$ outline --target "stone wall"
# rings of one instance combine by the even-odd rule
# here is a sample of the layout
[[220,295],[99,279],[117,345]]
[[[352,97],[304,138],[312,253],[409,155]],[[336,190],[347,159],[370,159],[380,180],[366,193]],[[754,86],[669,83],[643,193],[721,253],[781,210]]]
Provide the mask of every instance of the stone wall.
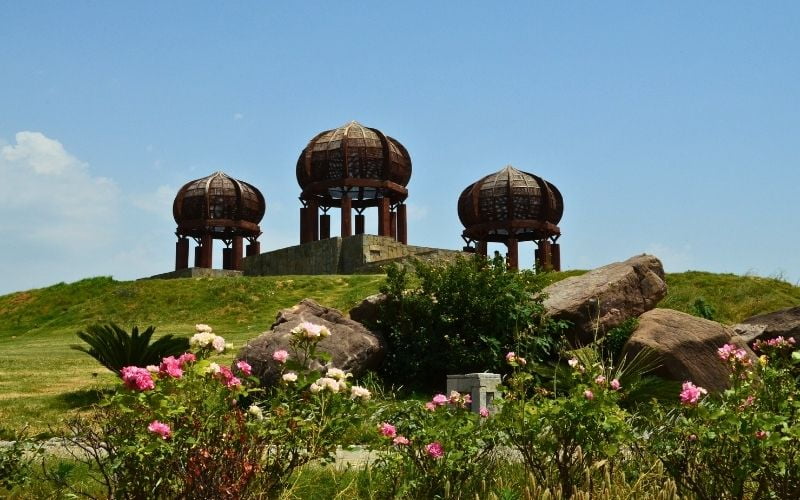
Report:
[[441,249],[404,245],[391,238],[374,235],[361,234],[343,238],[337,237],[286,248],[244,258],[243,263],[245,275],[283,275],[296,274],[300,275],[331,274],[380,273],[384,265],[391,262],[401,262],[412,257],[427,259],[451,259],[463,252]]
[[182,278],[205,277],[210,277],[212,278],[228,276],[242,276],[242,271],[215,269],[193,267],[150,276],[142,279],[167,279]]

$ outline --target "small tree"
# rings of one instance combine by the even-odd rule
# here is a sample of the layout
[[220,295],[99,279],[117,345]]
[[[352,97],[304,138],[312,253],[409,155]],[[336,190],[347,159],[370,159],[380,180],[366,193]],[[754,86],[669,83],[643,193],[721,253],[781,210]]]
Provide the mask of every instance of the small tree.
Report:
[[155,330],[154,326],[148,327],[141,335],[137,326],[133,326],[130,334],[113,323],[105,325],[91,325],[84,331],[77,332],[77,336],[89,345],[89,349],[82,345],[72,345],[71,348],[88,354],[110,370],[118,374],[123,367],[128,366],[144,367],[148,365],[158,364],[164,357],[181,354],[189,348],[189,341],[185,338],[175,337],[171,334],[165,335],[154,342],[150,343]]

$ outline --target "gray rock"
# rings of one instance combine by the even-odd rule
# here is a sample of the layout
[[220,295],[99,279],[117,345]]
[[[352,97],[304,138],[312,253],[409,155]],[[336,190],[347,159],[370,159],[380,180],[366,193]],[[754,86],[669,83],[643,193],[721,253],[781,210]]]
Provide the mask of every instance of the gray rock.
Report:
[[734,331],[749,343],[759,340],[764,340],[780,336],[787,338],[792,337],[798,342],[800,342],[800,306],[783,309],[770,313],[754,316],[746,319],[739,324],[733,326]]
[[387,299],[386,295],[382,293],[378,293],[367,297],[349,311],[349,318],[360,323],[364,323],[374,325],[379,317],[380,308]]
[[280,311],[271,329],[247,343],[237,355],[237,359],[245,360],[252,366],[254,375],[258,375],[264,385],[275,383],[282,367],[272,359],[273,352],[284,349],[293,355],[289,342],[291,335],[290,330],[304,321],[326,326],[332,334],[319,342],[317,350],[331,354],[331,363],[324,366],[315,361],[310,368],[322,371],[327,367],[336,367],[357,376],[379,365],[385,353],[385,342],[379,333],[372,332],[359,323],[346,317],[338,310],[323,306],[310,299],[305,299],[291,308]]
[[658,258],[650,255],[639,255],[622,262],[613,263],[593,270],[581,276],[571,277],[555,283],[545,288],[542,292],[548,295],[543,303],[547,314],[554,319],[567,321],[572,324],[565,334],[575,343],[585,344],[592,341],[596,336],[600,337],[629,318],[636,317],[653,308],[667,294],[667,286],[664,280],[664,273],[662,265]]
[[746,349],[754,360],[756,358],[746,345],[737,339],[733,330],[719,323],[669,309],[654,309],[639,316],[639,325],[624,347],[623,352],[629,359],[643,349],[650,349],[657,356],[660,366],[654,373],[665,378],[679,382],[690,381],[710,391],[720,391],[727,388],[730,371],[727,366],[718,356],[717,349],[728,343],[734,343]]

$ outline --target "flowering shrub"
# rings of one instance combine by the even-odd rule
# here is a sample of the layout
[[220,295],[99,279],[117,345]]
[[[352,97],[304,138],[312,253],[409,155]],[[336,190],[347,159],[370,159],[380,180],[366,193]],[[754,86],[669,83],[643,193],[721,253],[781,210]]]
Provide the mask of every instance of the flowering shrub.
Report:
[[770,341],[755,343],[756,350],[765,353],[755,362],[747,350],[728,343],[718,350],[720,361],[731,367],[730,388],[719,395],[708,395],[704,389],[687,380],[678,396],[681,406],[671,410],[661,409],[659,417],[653,424],[648,450],[658,456],[683,493],[691,493],[701,498],[800,498],[800,401],[797,382],[792,373],[800,359],[800,353],[790,354],[793,345],[784,339],[774,339]]
[[484,418],[469,411],[470,396],[454,392],[448,396],[438,394],[425,404],[414,402],[410,406],[382,416],[391,420],[382,422],[377,426],[376,435],[380,437],[374,446],[380,453],[373,469],[383,478],[386,497],[431,498],[446,497],[445,491],[464,492],[474,490],[481,480],[490,480],[496,465],[495,449],[500,440],[495,422],[490,418]]
[[[535,385],[536,378],[522,366],[518,365],[506,383],[508,389],[499,418],[509,439],[509,444],[519,452],[528,471],[544,484],[552,484],[554,477],[562,491],[570,492],[576,483],[583,481],[585,474],[597,473],[597,464],[604,463],[611,467],[622,458],[621,451],[635,438],[629,414],[617,405],[623,394],[623,386],[615,375],[597,357],[571,357],[567,362],[568,370],[558,370],[564,380],[556,376],[550,389]],[[555,391],[560,383],[567,389]]]

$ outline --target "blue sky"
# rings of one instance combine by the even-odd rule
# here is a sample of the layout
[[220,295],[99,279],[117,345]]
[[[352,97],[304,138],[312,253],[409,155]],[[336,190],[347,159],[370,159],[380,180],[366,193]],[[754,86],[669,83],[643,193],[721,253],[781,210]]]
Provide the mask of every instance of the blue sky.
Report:
[[[181,184],[220,170],[258,186],[267,198],[262,251],[298,243],[299,191],[293,172],[298,153],[314,134],[355,119],[399,139],[411,153],[414,169],[409,188],[409,243],[448,248],[462,247],[455,202],[463,187],[507,164],[542,176],[559,187],[565,197],[561,259],[566,268],[590,268],[646,251],[662,258],[667,271],[700,270],[780,276],[794,283],[800,280],[800,208],[800,3],[794,2],[273,2],[20,2],[6,2],[0,36],[0,252],[0,294],[103,274],[128,280],[171,270],[175,260],[171,201]],[[521,263],[533,263],[533,245],[521,246]],[[368,229],[377,222],[368,214]]]

